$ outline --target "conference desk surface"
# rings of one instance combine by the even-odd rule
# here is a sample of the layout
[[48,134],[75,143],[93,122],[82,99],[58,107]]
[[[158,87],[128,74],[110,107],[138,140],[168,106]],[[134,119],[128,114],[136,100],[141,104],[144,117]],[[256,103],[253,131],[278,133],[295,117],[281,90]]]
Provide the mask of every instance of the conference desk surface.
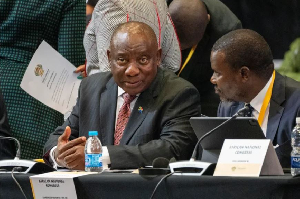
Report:
[[[202,176],[176,176],[174,175],[169,177],[161,183],[156,193],[154,198],[178,198],[182,199],[189,198],[272,198],[300,198],[300,177],[293,178],[291,175],[279,176],[243,177],[224,177]],[[151,195],[156,185],[163,176],[141,176],[137,174],[121,173],[104,173],[100,174],[90,175],[78,177],[74,180],[78,198],[82,199],[109,198],[150,198]],[[11,174],[0,174],[0,198],[8,199],[13,198],[24,198],[21,192],[12,178]],[[28,199],[33,198],[29,178],[30,174],[15,174],[16,178],[22,187]]]

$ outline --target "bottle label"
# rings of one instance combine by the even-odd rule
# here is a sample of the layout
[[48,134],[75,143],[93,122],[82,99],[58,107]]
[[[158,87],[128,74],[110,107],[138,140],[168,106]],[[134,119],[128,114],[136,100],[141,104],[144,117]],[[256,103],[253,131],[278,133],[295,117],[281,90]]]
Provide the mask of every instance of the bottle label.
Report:
[[300,157],[298,156],[291,156],[291,168],[300,168]]
[[102,154],[85,154],[85,167],[102,167]]

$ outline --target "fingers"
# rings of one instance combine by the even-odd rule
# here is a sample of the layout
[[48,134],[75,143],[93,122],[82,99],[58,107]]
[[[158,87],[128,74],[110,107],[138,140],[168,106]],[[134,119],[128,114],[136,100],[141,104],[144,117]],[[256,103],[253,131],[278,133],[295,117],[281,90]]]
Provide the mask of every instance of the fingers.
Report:
[[[80,164],[79,161],[74,160],[74,161],[67,164],[67,168],[72,169],[76,169],[78,168]],[[77,169],[79,170],[80,170],[82,169]]]
[[84,168],[85,155],[84,152],[84,145],[78,145],[68,150],[62,154],[59,158],[59,160],[61,156],[65,156],[61,160],[66,167],[72,169],[76,169],[83,170]]
[[58,139],[58,145],[64,144],[68,143],[70,135],[71,135],[71,128],[68,126],[67,126],[64,132]]
[[79,159],[74,160],[74,161],[67,164],[67,168],[75,170],[84,170],[85,168],[85,166],[84,157],[81,159],[84,161],[78,161]]
[[54,157],[57,163],[61,166],[66,166],[57,158],[61,153],[61,148],[69,142],[69,138],[71,134],[71,130],[69,126],[67,126],[63,134],[58,138],[58,142],[57,147],[54,152]]
[[84,137],[80,137],[70,141],[64,145],[59,148],[59,155],[63,154],[66,151],[78,145],[85,146],[86,138],[87,137],[82,136]]
[[76,153],[76,151],[78,148],[83,146],[83,147],[85,146],[85,142],[83,142],[79,144],[68,149],[67,149],[61,153],[58,157],[58,159],[63,159],[68,156],[74,153]]
[[64,159],[66,155],[62,155],[64,152],[74,147],[79,145],[84,146],[86,141],[86,138],[84,137],[80,137],[76,139],[69,141],[69,140],[71,133],[71,128],[68,126],[67,126],[64,132],[58,139],[58,144],[56,149],[54,152],[54,157],[57,162],[60,166],[65,166],[65,163],[61,160]]
[[85,65],[81,65],[77,67],[74,72],[77,73],[85,71]]
[[74,72],[77,73],[82,73],[76,78],[81,79],[85,77],[87,77],[86,70],[85,71],[86,67],[85,65],[81,65],[77,67]]

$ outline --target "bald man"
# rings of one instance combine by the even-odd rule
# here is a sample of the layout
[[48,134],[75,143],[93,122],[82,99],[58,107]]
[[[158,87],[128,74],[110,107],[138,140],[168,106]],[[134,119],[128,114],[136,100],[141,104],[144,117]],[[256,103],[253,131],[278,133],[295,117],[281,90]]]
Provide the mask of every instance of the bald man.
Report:
[[178,77],[172,72],[160,68],[161,52],[154,31],[146,24],[139,22],[129,22],[120,25],[115,31],[112,36],[109,49],[107,53],[112,72],[98,73],[83,80],[80,87],[77,103],[70,116],[64,124],[56,129],[51,135],[45,146],[45,158],[54,164],[72,169],[84,169],[84,147],[89,130],[95,130],[99,132],[98,136],[104,147],[103,159],[114,169],[137,168],[148,165],[152,165],[153,160],[158,157],[182,159],[189,159],[197,139],[194,134],[189,122],[190,117],[200,116],[200,97],[196,88],[188,82]]
[[233,30],[242,28],[241,22],[237,18],[223,3],[218,0],[173,0],[169,6],[169,12],[174,23],[180,41],[182,53],[182,64],[181,68],[178,72],[179,76],[189,81],[197,88],[200,93],[201,99],[201,110],[204,115],[212,116],[216,116],[219,102],[219,97],[214,92],[213,86],[210,82],[210,78],[213,72],[211,69],[210,60],[210,52],[213,45],[220,37]]

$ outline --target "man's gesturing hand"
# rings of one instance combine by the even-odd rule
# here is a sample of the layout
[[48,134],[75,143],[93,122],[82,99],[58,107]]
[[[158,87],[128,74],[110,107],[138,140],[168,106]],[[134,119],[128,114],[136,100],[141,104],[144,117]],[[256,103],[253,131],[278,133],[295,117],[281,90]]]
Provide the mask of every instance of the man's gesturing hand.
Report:
[[69,138],[71,134],[71,127],[67,126],[64,132],[58,139],[58,144],[56,149],[54,153],[54,157],[58,165],[71,169],[84,170],[85,164],[85,158],[84,149],[86,141],[86,137],[80,137],[76,139],[69,141]]

